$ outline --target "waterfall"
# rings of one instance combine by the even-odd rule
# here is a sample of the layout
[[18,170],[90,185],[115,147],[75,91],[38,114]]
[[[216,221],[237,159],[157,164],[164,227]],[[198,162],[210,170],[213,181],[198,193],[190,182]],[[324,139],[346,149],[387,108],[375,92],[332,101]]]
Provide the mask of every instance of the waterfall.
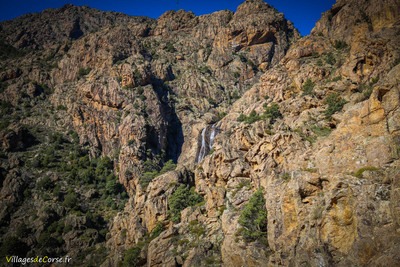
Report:
[[202,131],[201,136],[201,140],[197,158],[196,162],[198,162],[202,161],[205,156],[209,153],[212,148],[213,142],[215,137],[217,133],[217,128],[214,123],[213,125],[209,125],[205,127]]

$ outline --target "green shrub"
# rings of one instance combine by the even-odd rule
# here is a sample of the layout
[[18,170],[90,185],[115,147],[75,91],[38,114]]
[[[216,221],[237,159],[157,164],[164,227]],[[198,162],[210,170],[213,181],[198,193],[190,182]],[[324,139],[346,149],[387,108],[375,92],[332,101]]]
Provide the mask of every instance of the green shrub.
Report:
[[70,133],[69,133],[72,139],[72,142],[75,143],[79,143],[79,135],[74,131],[70,131]]
[[290,180],[291,178],[291,177],[290,173],[286,172],[285,172],[280,175],[281,179],[285,181],[286,182]]
[[149,184],[159,173],[157,171],[153,171],[151,172],[147,172],[143,173],[139,181],[142,188],[145,189],[146,189]]
[[140,257],[141,251],[142,248],[140,246],[136,246],[127,250],[124,255],[123,266],[126,267],[133,267],[142,266],[144,261],[146,261],[144,259]]
[[210,68],[208,66],[204,65],[202,66],[200,66],[199,69],[202,74],[212,74],[212,72]]
[[329,135],[332,131],[332,129],[328,127],[320,127],[315,125],[311,127],[311,130],[318,136],[324,137]]
[[112,175],[113,179],[107,179],[105,187],[107,193],[113,195],[117,195],[119,193],[123,192],[123,189],[121,184],[117,182],[116,177]]
[[6,82],[0,82],[0,93],[2,93],[7,89],[8,85]]
[[265,206],[266,204],[262,191],[263,190],[257,190],[253,195],[248,202],[244,207],[242,211],[238,221],[241,226],[239,230],[239,234],[243,236],[244,240],[247,242],[251,242],[259,240],[263,243],[267,242],[266,241],[267,235],[267,211]]
[[137,94],[142,95],[144,92],[144,88],[142,86],[138,86],[136,90]]
[[242,122],[245,121],[247,116],[243,114],[242,115],[241,113],[237,119],[238,122]]
[[2,118],[0,122],[0,130],[4,130],[7,129],[10,124],[11,123],[9,119],[5,118]]
[[332,81],[332,82],[336,82],[341,80],[342,78],[340,75],[338,76],[333,78]]
[[48,176],[43,177],[45,178],[40,179],[37,183],[37,188],[40,190],[48,190],[53,188],[54,186],[53,182],[51,180]]
[[187,185],[181,184],[170,197],[169,200],[169,213],[171,220],[171,221],[176,222],[176,223],[180,221],[180,212],[186,208],[190,206],[193,206],[203,201],[203,198],[195,192],[194,187],[190,188]]
[[8,58],[13,59],[24,55],[24,52],[20,50],[17,49],[11,45],[7,44],[5,41],[1,40],[0,41],[0,58],[1,60],[10,59]]
[[189,232],[197,238],[198,238],[203,235],[204,235],[206,231],[205,227],[201,224],[200,224],[198,220],[194,220],[189,222]]
[[217,116],[217,120],[219,121],[224,118],[227,114],[226,112],[218,112]]
[[334,48],[340,50],[347,48],[348,46],[346,42],[341,40],[335,40],[334,44]]
[[174,160],[167,160],[169,161],[165,162],[163,168],[160,170],[159,175],[163,174],[169,171],[175,170],[176,166],[176,164],[172,161]]
[[154,161],[150,159],[147,159],[143,164],[143,170],[144,172],[148,172],[157,171],[157,173],[160,169],[159,165],[157,164],[156,160]]
[[361,168],[357,170],[357,171],[353,173],[353,177],[354,176],[358,178],[362,178],[363,177],[363,173],[366,171],[375,171],[379,170],[378,168],[371,166],[368,166]]
[[58,240],[51,236],[50,232],[46,231],[45,231],[41,233],[37,240],[38,244],[41,248],[49,248],[61,246],[62,240]]
[[165,48],[164,47],[165,51],[166,51],[170,53],[173,53],[177,51],[173,44],[171,42],[167,42]]
[[249,124],[251,124],[261,119],[261,117],[253,110],[246,119],[245,122]]
[[129,83],[129,84],[122,87],[122,89],[128,90],[129,89],[133,89],[134,87],[133,83]]
[[153,239],[159,236],[164,230],[164,225],[160,222],[159,221],[151,232],[150,235],[150,239]]
[[346,103],[346,101],[340,97],[337,93],[332,93],[325,98],[324,103],[328,105],[325,111],[325,115],[327,119],[330,119],[334,113],[341,111],[343,107]]
[[[103,157],[97,160],[97,162],[95,172],[97,179],[101,180],[105,180],[105,179],[108,175],[112,174],[113,167],[113,163],[111,159],[107,157]],[[98,178],[101,177],[103,178]]]
[[277,103],[273,103],[269,106],[265,104],[264,106],[265,112],[261,115],[257,114],[254,110],[247,116],[241,113],[237,119],[237,121],[242,122],[244,122],[248,124],[251,124],[257,121],[264,119],[270,119],[270,122],[273,123],[279,118],[282,118],[282,115],[279,109],[279,105]]
[[57,160],[54,149],[53,147],[49,147],[44,151],[42,156],[40,165],[44,167],[45,168],[49,168],[54,167],[54,164],[56,164]]
[[361,92],[362,96],[360,100],[363,101],[369,99],[373,91],[373,85],[372,83],[368,84],[365,84],[363,83],[359,85],[358,91]]
[[77,75],[78,79],[79,79],[89,74],[92,69],[89,67],[85,68],[81,67],[82,68],[79,68]]
[[4,239],[4,235],[2,238],[2,243],[0,247],[0,255],[4,261],[6,256],[17,255],[21,257],[24,257],[29,249],[29,248],[24,242],[20,241],[17,237],[13,236],[5,238]]
[[[11,103],[4,101],[0,100],[0,116],[4,117],[5,115],[10,114],[12,110],[12,106]],[[3,118],[2,119],[3,121]]]
[[249,115],[249,116],[242,114],[237,118],[237,121],[242,122],[244,122],[248,124],[251,124],[262,119],[261,116],[259,116],[253,109]]
[[81,168],[86,168],[90,166],[90,159],[88,155],[85,155],[81,157],[78,160],[78,166]]
[[326,54],[325,58],[325,62],[330,65],[334,65],[336,62],[336,60],[333,54],[331,52],[327,54]]
[[143,95],[139,95],[138,97],[142,102],[143,100],[143,102],[147,100],[147,97],[146,96],[142,94]]
[[315,85],[313,81],[312,83],[312,80],[308,78],[305,83],[304,83],[302,88],[303,92],[302,96],[309,95],[314,95],[314,87]]
[[94,175],[93,170],[92,168],[89,168],[80,170],[78,171],[80,180],[83,184],[88,184],[92,183],[94,179]]
[[78,203],[78,199],[76,193],[72,192],[69,192],[65,197],[63,203],[64,206],[72,209],[77,207]]
[[271,120],[271,123],[273,123],[277,120],[275,119],[281,118],[283,117],[279,109],[279,105],[277,103],[272,103],[270,106],[266,106],[265,104],[264,108],[265,110],[263,116],[265,118],[267,118]]
[[158,171],[159,167],[155,159],[155,161],[150,160],[146,160],[144,163],[144,172],[140,178],[139,182],[142,188],[142,189],[146,189],[149,183],[156,177],[169,171],[171,171],[175,169],[176,168],[176,164],[171,160],[168,161],[164,163],[164,165],[162,169]]
[[67,109],[67,107],[63,105],[58,105],[57,108],[57,110],[61,110],[66,111]]

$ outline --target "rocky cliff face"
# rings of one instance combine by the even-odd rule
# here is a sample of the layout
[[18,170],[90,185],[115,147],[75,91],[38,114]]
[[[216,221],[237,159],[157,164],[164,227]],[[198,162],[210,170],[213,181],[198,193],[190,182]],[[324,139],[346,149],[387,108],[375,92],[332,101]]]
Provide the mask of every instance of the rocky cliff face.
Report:
[[[399,101],[399,3],[395,1],[339,1],[324,14],[310,35],[301,39],[292,24],[272,7],[260,0],[246,0],[235,12],[223,11],[197,17],[191,11],[171,11],[154,20],[96,11],[88,8],[68,6],[2,23],[0,33],[2,50],[1,81],[2,142],[1,169],[1,212],[2,254],[15,253],[31,255],[39,253],[67,254],[94,265],[113,266],[120,262],[128,266],[307,266],[398,265],[399,229]],[[21,249],[15,252],[8,244],[17,244]],[[33,203],[37,212],[27,212]]]

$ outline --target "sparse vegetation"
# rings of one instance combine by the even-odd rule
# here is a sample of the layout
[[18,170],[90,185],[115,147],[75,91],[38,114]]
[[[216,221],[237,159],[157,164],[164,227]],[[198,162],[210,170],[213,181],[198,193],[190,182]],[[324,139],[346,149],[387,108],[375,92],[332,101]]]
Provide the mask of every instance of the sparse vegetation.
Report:
[[147,188],[148,184],[156,177],[165,173],[173,170],[176,168],[176,164],[171,160],[170,160],[166,162],[165,162],[163,167],[158,171],[157,169],[159,168],[158,165],[151,161],[146,161],[144,165],[145,165],[145,171],[140,179],[140,183],[143,189]]
[[62,110],[63,111],[67,110],[67,107],[63,105],[58,105],[57,108],[57,110]]
[[[384,224],[395,222],[392,210],[393,192],[397,175],[396,161],[400,156],[400,140],[397,136],[396,99],[390,99],[396,88],[396,70],[391,65],[400,63],[395,45],[393,16],[389,16],[382,30],[368,31],[365,24],[353,29],[346,17],[348,12],[337,5],[327,12],[310,36],[298,41],[298,33],[282,13],[274,13],[268,5],[255,1],[238,7],[244,12],[225,11],[198,17],[189,12],[166,13],[157,24],[156,20],[69,6],[35,15],[27,15],[0,26],[7,41],[0,41],[0,128],[2,139],[0,155],[0,179],[5,200],[2,204],[0,228],[0,257],[15,255],[24,257],[73,255],[71,265],[100,266],[192,265],[205,266],[267,264],[304,266],[322,264],[374,265],[396,256],[395,242],[380,246],[393,227]],[[340,122],[353,114],[355,122],[360,122],[375,98],[385,106],[388,129],[367,125],[346,125]],[[354,240],[354,233],[335,233],[326,228],[332,221],[356,232],[356,246],[346,246]],[[204,145],[209,146],[210,161],[196,162],[195,153]],[[383,159],[375,159],[375,167],[365,165],[363,153],[371,151],[378,156],[384,154]],[[219,131],[206,130],[199,132],[205,123],[213,123]],[[278,246],[268,247],[267,237],[277,238]],[[77,40],[70,38],[71,32],[82,31],[83,36]],[[369,5],[366,0],[354,13],[355,22],[362,8]],[[382,79],[371,96],[376,74]],[[379,226],[383,229],[370,234],[368,230]],[[360,155],[352,159],[353,145]],[[51,25],[60,16],[61,25]],[[352,41],[352,50],[346,42],[334,38]],[[345,246],[346,253],[339,252],[341,243]],[[123,185],[119,181],[123,182],[131,197],[130,201]],[[348,169],[349,161],[358,162]],[[354,101],[370,99],[356,105]],[[235,233],[238,243],[232,245]],[[372,144],[386,142],[383,147]],[[329,13],[333,23],[326,21]]]
[[257,114],[255,110],[254,110],[247,116],[243,114],[239,114],[241,115],[237,118],[237,121],[242,122],[244,122],[248,124],[251,124],[257,121],[261,120],[261,116]]
[[325,62],[330,65],[334,65],[336,62],[336,60],[333,54],[333,53],[330,52],[326,54],[325,58]]
[[129,90],[129,89],[133,89],[134,87],[133,83],[130,83],[122,87],[122,89]]
[[290,173],[286,172],[285,172],[280,175],[280,176],[282,180],[286,182],[290,180],[291,178],[291,177]]
[[164,230],[164,225],[160,222],[159,221],[151,232],[150,235],[150,239],[153,239],[159,236]]
[[20,50],[19,50],[12,46],[8,44],[3,40],[0,40],[0,60],[13,59],[20,57],[24,55],[24,52]]
[[264,105],[265,110],[262,115],[257,114],[255,110],[254,110],[247,116],[241,113],[237,119],[237,121],[242,122],[244,122],[248,124],[251,124],[257,121],[265,119],[270,119],[270,122],[273,123],[279,118],[282,118],[282,115],[279,109],[279,105],[276,103],[272,103],[269,105]]
[[358,178],[362,178],[363,177],[363,173],[366,171],[377,171],[380,169],[372,166],[367,166],[362,168],[361,168],[354,172],[353,175],[354,176]]
[[263,116],[263,118],[267,118],[270,119],[271,123],[273,123],[277,120],[275,119],[281,118],[283,117],[279,109],[279,105],[276,103],[271,103],[271,105],[264,105],[264,109],[265,109]]
[[315,84],[314,83],[311,79],[307,79],[305,83],[304,83],[302,88],[303,92],[302,96],[309,95],[314,95],[314,88]]
[[173,44],[171,42],[167,42],[165,46],[164,50],[170,53],[175,53],[177,51]]
[[348,46],[346,42],[341,40],[335,40],[334,44],[333,44],[335,49],[340,50],[347,48]]
[[187,185],[181,184],[170,197],[169,200],[169,214],[171,221],[175,222],[176,223],[180,221],[180,212],[184,209],[190,206],[193,206],[203,201],[203,197],[202,197],[195,192],[194,187],[190,188]]
[[379,77],[375,77],[374,79],[373,77],[369,83],[361,83],[358,88],[358,93],[359,91],[362,95],[361,99],[359,100],[361,101],[368,100],[371,95],[373,91],[373,85],[377,83],[379,81]]
[[251,187],[251,181],[248,179],[244,180],[240,181],[240,182],[232,192],[232,196],[234,197],[242,188],[250,189]]
[[198,220],[194,220],[189,222],[189,232],[197,238],[195,239],[198,239],[203,235],[205,234],[206,230],[204,226],[205,225],[200,224]]
[[145,263],[145,259],[141,258],[140,254],[143,247],[141,246],[135,246],[125,251],[123,263],[123,267],[135,267],[142,266],[143,263]]
[[205,65],[203,65],[199,67],[199,71],[203,74],[207,74],[211,75],[212,73],[211,69],[207,66]]
[[0,80],[0,93],[2,93],[7,89],[8,85],[6,82],[1,82]]
[[227,114],[226,112],[218,112],[217,117],[217,121],[219,121],[224,118]]
[[266,205],[262,190],[257,190],[253,195],[248,202],[244,207],[242,211],[238,221],[241,226],[237,234],[242,236],[246,242],[250,242],[259,241],[262,243],[267,245],[267,214]]
[[315,125],[311,127],[312,132],[318,136],[323,137],[329,136],[332,131],[332,129],[328,127],[320,127],[316,125]]
[[337,112],[341,111],[343,107],[347,102],[343,99],[336,93],[331,93],[325,98],[324,103],[327,104],[327,107],[325,111],[325,115],[327,119],[331,119],[332,115]]
[[5,116],[11,112],[13,106],[9,102],[0,100],[0,114],[2,117]]
[[121,263],[123,267],[129,267],[142,266],[146,263],[146,259],[142,257],[141,256],[142,250],[147,248],[150,242],[161,234],[164,230],[164,225],[160,222],[158,222],[155,227],[151,232],[151,233],[145,235],[136,245],[137,246],[132,247],[125,251],[124,256],[122,263]]
[[86,68],[81,67],[81,69],[80,67],[77,74],[77,78],[79,79],[89,74],[92,69],[90,67],[86,67]]

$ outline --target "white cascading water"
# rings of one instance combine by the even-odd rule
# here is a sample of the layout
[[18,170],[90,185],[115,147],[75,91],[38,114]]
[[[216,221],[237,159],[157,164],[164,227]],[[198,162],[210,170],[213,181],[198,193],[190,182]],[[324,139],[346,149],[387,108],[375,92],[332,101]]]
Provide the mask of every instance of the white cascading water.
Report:
[[198,153],[197,162],[200,162],[210,151],[212,147],[214,139],[217,133],[217,130],[215,124],[214,124],[210,127],[211,126],[207,126],[202,130],[201,137],[201,145],[200,149]]

